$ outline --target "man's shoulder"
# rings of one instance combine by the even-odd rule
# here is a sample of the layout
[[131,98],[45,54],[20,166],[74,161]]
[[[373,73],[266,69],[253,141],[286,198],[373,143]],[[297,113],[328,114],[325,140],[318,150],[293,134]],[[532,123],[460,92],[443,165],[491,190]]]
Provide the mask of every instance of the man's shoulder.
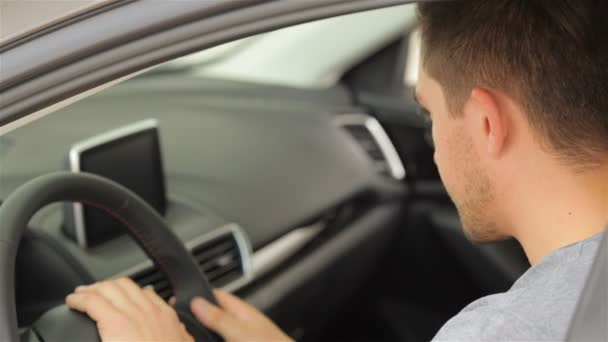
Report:
[[438,341],[470,340],[479,341],[532,340],[560,340],[564,339],[580,293],[584,285],[587,274],[594,257],[599,238],[596,236],[559,250],[526,272],[507,292],[484,297],[470,304],[444,325],[435,338]]
[[[525,309],[525,305],[521,305],[521,299],[524,289],[484,297],[470,304],[446,323],[435,337],[433,341],[495,341],[518,340],[539,340],[551,337],[546,335],[546,330],[540,328],[534,323],[537,319],[530,319],[530,312]],[[540,307],[536,309],[543,311]]]
[[497,300],[501,305],[504,299],[512,296],[505,294],[485,297],[473,303],[451,319],[444,325],[432,341],[501,341],[526,340],[532,337],[537,340],[546,339],[548,336],[541,330],[534,326],[526,317],[522,317],[513,307],[492,304]]

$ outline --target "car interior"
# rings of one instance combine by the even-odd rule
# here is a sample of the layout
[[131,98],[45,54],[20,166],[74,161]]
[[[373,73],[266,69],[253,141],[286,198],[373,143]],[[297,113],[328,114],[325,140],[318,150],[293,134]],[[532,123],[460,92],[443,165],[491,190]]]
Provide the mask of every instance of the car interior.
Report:
[[[21,185],[38,176],[58,171],[89,172],[114,180],[136,193],[161,215],[197,261],[212,286],[228,290],[257,306],[297,341],[352,340],[430,340],[441,326],[470,302],[485,295],[505,291],[530,267],[523,251],[515,240],[479,245],[470,243],[463,233],[456,210],[443,187],[433,160],[433,148],[428,125],[413,98],[420,45],[414,4],[341,16],[289,27],[234,41],[159,65],[1,136],[0,141],[0,198],[4,199]],[[18,252],[16,271],[16,298],[19,327],[28,327],[49,309],[61,304],[77,285],[128,275],[142,286],[151,286],[167,301],[172,295],[171,284],[121,227],[121,222],[87,203],[57,203],[43,208],[30,221]]]

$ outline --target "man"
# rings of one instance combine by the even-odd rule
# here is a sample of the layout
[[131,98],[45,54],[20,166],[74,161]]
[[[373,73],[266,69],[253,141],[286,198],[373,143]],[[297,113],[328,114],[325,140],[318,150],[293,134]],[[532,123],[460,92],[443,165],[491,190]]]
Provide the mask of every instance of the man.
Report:
[[[420,4],[420,21],[423,35],[423,55],[417,97],[433,122],[433,138],[436,146],[435,160],[446,188],[457,207],[466,233],[474,241],[491,241],[513,236],[521,243],[532,266],[507,292],[483,298],[471,304],[446,324],[438,333],[435,340],[563,340],[608,217],[608,27],[605,23],[608,7],[607,2],[600,0],[471,0]],[[68,305],[89,314],[97,322],[103,340],[142,340],[147,339],[186,340],[190,338],[178,321],[173,310],[149,290],[142,291],[130,281],[122,279],[79,289],[67,298]],[[220,308],[199,299],[192,300],[192,311],[200,321],[230,341],[255,340],[289,340],[287,336],[258,311],[227,293],[217,292]]]

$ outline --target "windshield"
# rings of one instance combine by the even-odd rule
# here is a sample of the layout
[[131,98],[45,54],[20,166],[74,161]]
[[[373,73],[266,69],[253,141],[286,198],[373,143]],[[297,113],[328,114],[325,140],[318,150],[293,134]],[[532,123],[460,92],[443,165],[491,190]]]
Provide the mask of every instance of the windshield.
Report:
[[302,88],[325,88],[334,85],[344,72],[392,40],[402,35],[415,19],[415,6],[404,5],[389,8],[365,12],[302,24],[239,40],[208,49],[164,64],[150,73],[182,72],[198,78],[212,78],[291,86]]

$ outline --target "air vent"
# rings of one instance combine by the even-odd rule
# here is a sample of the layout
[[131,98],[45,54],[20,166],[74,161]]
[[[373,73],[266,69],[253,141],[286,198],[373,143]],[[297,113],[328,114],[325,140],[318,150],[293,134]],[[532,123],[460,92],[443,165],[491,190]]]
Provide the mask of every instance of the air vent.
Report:
[[372,160],[374,167],[378,173],[388,176],[390,176],[390,167],[380,147],[369,130],[365,126],[359,125],[345,125],[344,128],[358,143]]
[[[234,287],[248,278],[250,269],[248,251],[239,240],[238,231],[234,229],[228,229],[228,231],[221,234],[213,234],[216,236],[206,238],[201,242],[190,244],[190,249],[199,266],[214,288],[230,288],[234,291]],[[155,267],[148,264],[139,271],[131,273],[131,278],[142,287],[152,286],[157,293],[167,301],[173,294],[171,288],[167,280],[161,272]]]
[[172,295],[172,290],[170,287],[168,282],[162,273],[155,267],[150,267],[136,274],[131,277],[134,281],[142,287],[152,286],[159,296],[166,300],[168,300]]
[[345,114],[339,115],[336,119],[336,123],[344,129],[353,138],[369,157],[375,170],[380,174],[392,177],[399,180],[405,178],[405,170],[401,161],[393,145],[385,131],[376,119],[365,114]]
[[221,288],[243,276],[244,272],[242,258],[236,240],[232,234],[218,238],[194,249],[193,254],[200,267],[212,285],[217,288]]

